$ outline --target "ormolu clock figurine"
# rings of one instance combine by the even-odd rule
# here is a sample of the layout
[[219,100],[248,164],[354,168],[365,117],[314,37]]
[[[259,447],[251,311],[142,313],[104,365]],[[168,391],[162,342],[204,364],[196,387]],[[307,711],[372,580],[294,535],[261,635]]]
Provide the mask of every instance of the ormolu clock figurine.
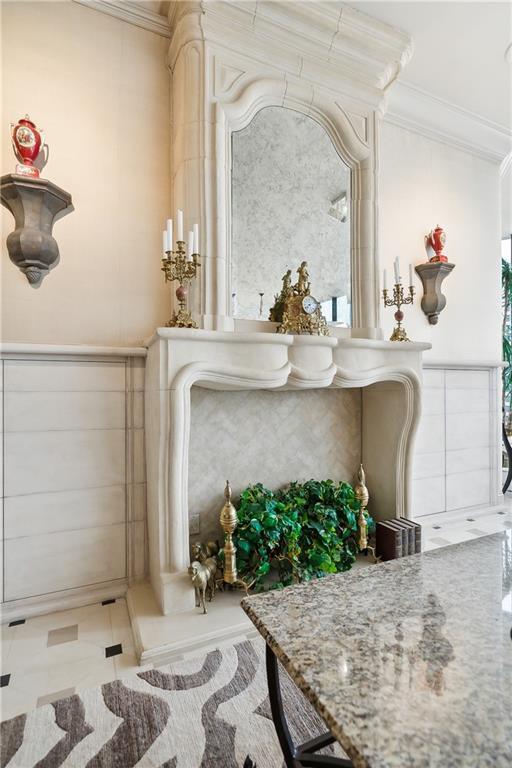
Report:
[[280,323],[278,333],[306,334],[315,335],[329,335],[329,330],[325,319],[321,312],[320,303],[311,294],[307,262],[303,261],[297,271],[298,277],[297,283],[292,287],[290,278],[291,274],[289,269],[283,278],[283,285],[281,293],[276,299],[274,306],[270,311],[269,319]]
[[294,292],[291,283],[291,271],[289,268],[282,279],[282,288],[280,294],[274,294],[275,302],[269,313],[269,320],[275,322],[281,323],[282,321],[285,303],[287,298]]

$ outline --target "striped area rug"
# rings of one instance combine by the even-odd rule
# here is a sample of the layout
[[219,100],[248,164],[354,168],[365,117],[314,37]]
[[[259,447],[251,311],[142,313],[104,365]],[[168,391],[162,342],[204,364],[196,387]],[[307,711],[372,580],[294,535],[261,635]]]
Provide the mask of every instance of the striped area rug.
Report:
[[[270,714],[265,673],[264,642],[257,638],[186,661],[182,661],[88,690],[1,723],[1,768],[195,768],[281,768],[283,761]],[[300,742],[324,731],[325,727],[312,708],[283,671],[281,677],[284,703],[294,738]]]

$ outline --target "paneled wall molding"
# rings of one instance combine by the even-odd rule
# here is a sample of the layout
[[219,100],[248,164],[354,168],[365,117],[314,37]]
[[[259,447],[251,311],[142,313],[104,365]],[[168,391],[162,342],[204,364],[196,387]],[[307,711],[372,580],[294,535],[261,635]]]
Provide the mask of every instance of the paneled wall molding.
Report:
[[107,358],[112,357],[144,357],[148,354],[146,347],[116,347],[77,345],[39,344],[11,342],[4,342],[0,344],[0,355],[3,357],[14,355],[61,356],[85,356],[87,357],[98,356]]
[[501,454],[501,361],[455,362],[447,363],[428,360],[423,364],[423,407],[415,450],[413,473],[413,506],[415,516],[436,515],[441,520],[464,518],[490,511],[499,511],[503,508]]
[[170,27],[168,19],[164,16],[149,9],[145,2],[130,2],[130,0],[74,0],[72,1],[100,12],[106,14],[164,37],[170,38]]
[[506,367],[507,363],[500,360],[479,361],[458,361],[452,362],[429,360],[424,360],[423,369],[438,368],[458,370],[471,369],[489,369]]
[[506,127],[495,123],[465,109],[448,102],[400,79],[389,92],[387,110],[384,117],[385,121],[477,156],[500,165],[502,174],[508,165],[512,151],[512,131]]
[[378,122],[386,102],[385,91],[409,59],[412,49],[410,40],[405,34],[348,7],[325,3],[249,3],[241,2],[209,3],[178,2],[171,11],[172,35],[168,58],[173,77],[173,129],[172,156],[174,207],[183,209],[189,217],[188,226],[199,220],[205,257],[200,282],[193,289],[193,305],[206,330],[234,330],[231,312],[231,133],[245,127],[259,110],[267,106],[284,106],[310,116],[324,126],[342,158],[351,169],[351,251],[354,336],[379,337],[377,210]]
[[128,585],[145,578],[147,561],[145,457],[144,438],[144,382],[146,349],[66,345],[2,344],[0,359],[0,417],[4,417],[0,432],[0,456],[2,518],[1,547],[5,580],[1,591],[5,621],[124,594]]

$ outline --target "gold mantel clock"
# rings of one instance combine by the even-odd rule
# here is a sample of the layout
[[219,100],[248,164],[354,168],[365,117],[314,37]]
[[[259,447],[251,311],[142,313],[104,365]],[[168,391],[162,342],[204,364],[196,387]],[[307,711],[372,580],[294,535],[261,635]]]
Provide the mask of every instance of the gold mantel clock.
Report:
[[297,271],[298,279],[295,285],[291,286],[291,270],[287,271],[283,278],[283,283],[281,293],[275,297],[275,303],[270,312],[269,319],[280,323],[278,333],[321,335],[330,335],[325,318],[322,314],[320,304],[311,294],[307,262],[303,261]]

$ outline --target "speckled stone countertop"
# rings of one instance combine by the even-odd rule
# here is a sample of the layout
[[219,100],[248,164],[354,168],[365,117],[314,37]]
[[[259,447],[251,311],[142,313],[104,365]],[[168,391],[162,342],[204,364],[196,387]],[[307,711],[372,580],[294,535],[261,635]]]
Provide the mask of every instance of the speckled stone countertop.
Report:
[[421,554],[243,599],[243,608],[274,651],[294,681],[314,705],[357,768],[510,768],[512,764],[512,530]]

